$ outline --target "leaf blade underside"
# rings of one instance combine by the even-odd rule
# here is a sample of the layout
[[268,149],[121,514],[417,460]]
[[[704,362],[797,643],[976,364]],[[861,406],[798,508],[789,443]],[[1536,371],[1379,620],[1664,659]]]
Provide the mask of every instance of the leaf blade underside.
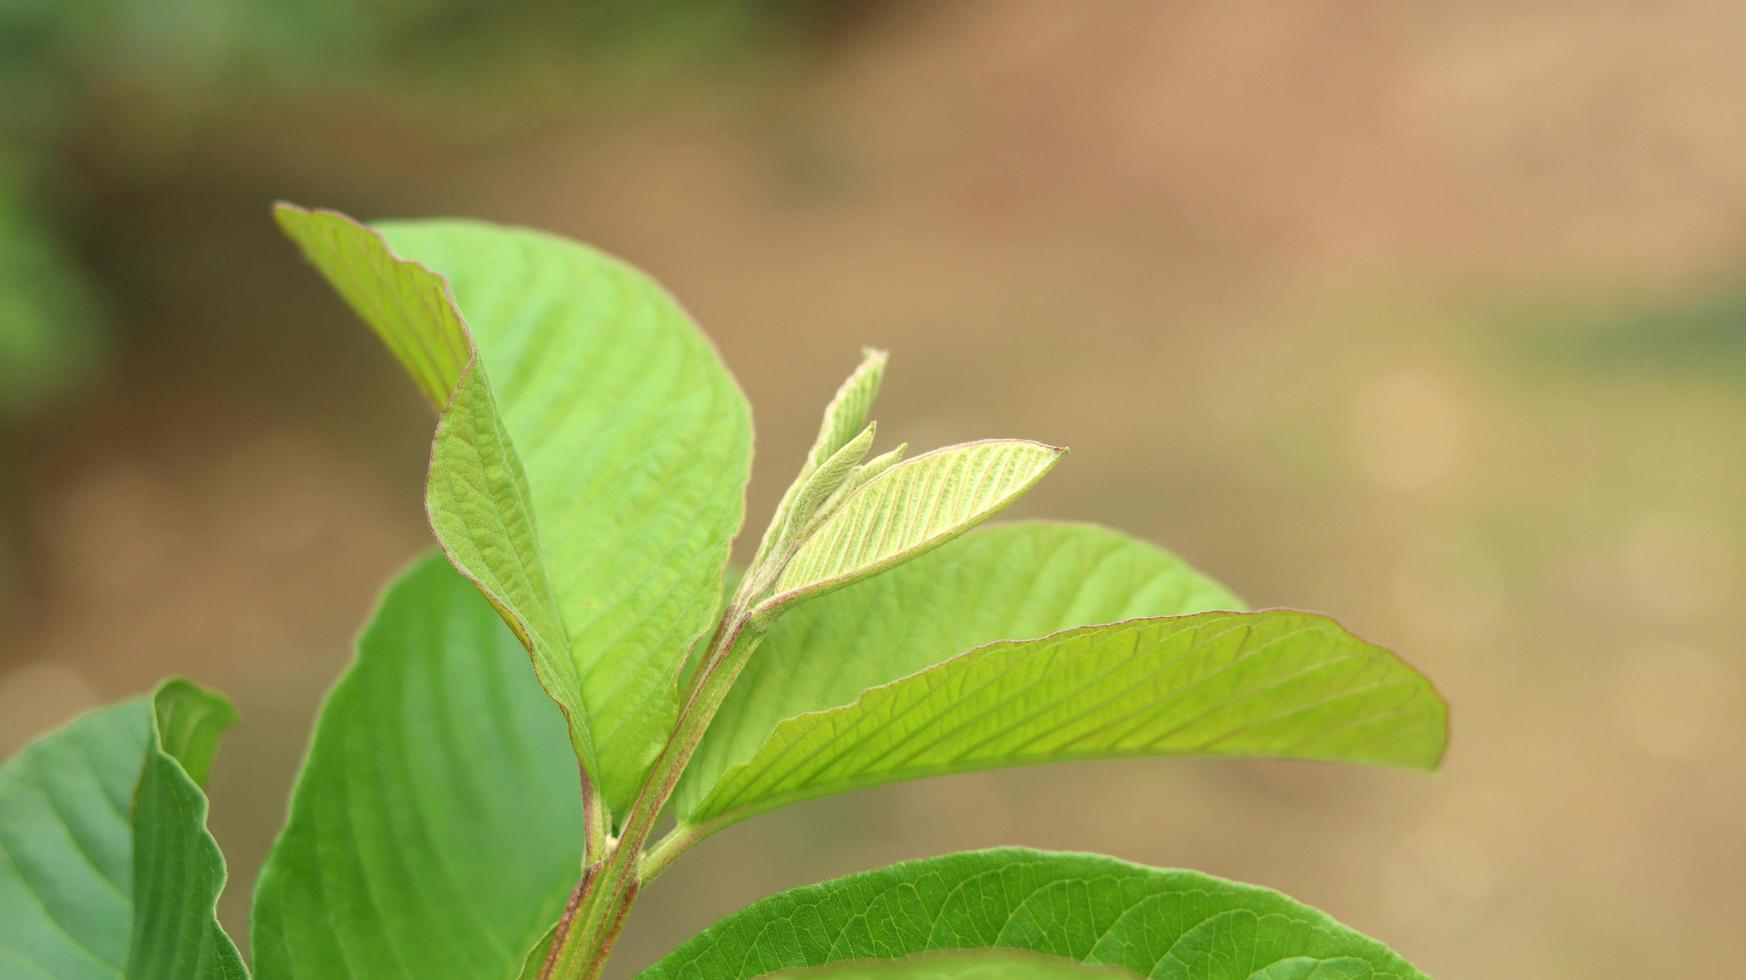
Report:
[[683,777],[676,799],[679,814],[688,817],[726,771],[750,761],[784,719],[850,704],[866,690],[921,671],[967,651],[1001,640],[1032,638],[1091,623],[1245,607],[1230,591],[1163,549],[1098,526],[1046,522],[1024,522],[978,528],[933,552],[877,576],[787,610],[762,642],[717,715]]
[[894,465],[855,490],[819,525],[784,566],[773,587],[774,595],[763,603],[765,609],[776,610],[870,577],[943,545],[999,512],[1036,484],[1058,461],[1066,450],[1026,440],[999,439],[962,444],[929,452]]
[[868,692],[850,705],[783,721],[751,761],[726,773],[688,820],[725,823],[793,802],[893,781],[975,770],[1088,759],[1163,756],[1275,757],[1389,765],[1430,770],[1442,759],[1447,709],[1427,680],[1389,652],[1354,637],[1328,618],[1288,609],[1252,613],[1203,613],[1083,627],[1038,640],[997,642]]
[[641,980],[740,980],[783,969],[859,960],[900,958],[934,951],[986,949],[1023,950],[1083,963],[1116,966],[1158,980],[1271,980],[1336,977],[1346,980],[1422,980],[1425,976],[1386,947],[1279,893],[1190,871],[1154,869],[1100,856],[1008,848],[949,855],[905,863],[785,892],[727,916],[639,975]]
[[448,976],[515,978],[528,948],[556,917],[581,863],[581,812],[575,763],[565,746],[563,721],[525,668],[525,654],[493,610],[439,555],[416,562],[389,587],[358,644],[358,657],[326,699],[292,802],[290,816],[257,885],[254,909],[255,961],[261,980],[321,980],[328,977],[417,978]]

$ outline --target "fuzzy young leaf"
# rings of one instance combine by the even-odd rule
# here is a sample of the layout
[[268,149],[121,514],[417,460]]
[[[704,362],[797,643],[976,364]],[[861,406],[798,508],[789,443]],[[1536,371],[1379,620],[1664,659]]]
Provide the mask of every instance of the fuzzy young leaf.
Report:
[[835,511],[840,503],[871,480],[901,461],[908,447],[908,443],[900,443],[896,448],[871,459],[854,468],[836,487],[828,498],[816,510],[813,520],[821,520],[823,516]]
[[135,699],[87,715],[34,743],[0,770],[0,970],[2,976],[111,979],[119,976],[184,980],[238,980],[247,976],[235,947],[216,922],[214,907],[226,877],[223,860],[205,826],[206,800],[197,780],[209,770],[218,733],[236,717],[227,701],[185,682],[171,681],[150,698]]
[[902,460],[908,448],[908,443],[900,443],[897,447],[867,461],[857,469],[851,481],[845,485],[844,489],[851,492],[878,476]]
[[839,388],[826,409],[820,430],[809,453],[804,473],[817,469],[866,426],[881,383],[888,356],[884,350],[868,349],[863,352],[863,360]]
[[[811,515],[797,515],[802,494],[810,486],[816,485],[815,472],[840,453],[860,433],[864,435],[888,358],[885,351],[865,349],[861,363],[839,387],[824,412],[819,431],[798,476],[784,492],[751,566],[760,567],[767,556],[778,551]],[[813,509],[827,497],[828,493],[812,504]],[[859,456],[852,463],[860,463]]]
[[320,713],[311,750],[296,786],[288,824],[274,848],[254,897],[255,961],[262,980],[323,980],[336,977],[419,978],[450,976],[513,980],[527,951],[559,912],[580,865],[581,818],[575,762],[565,747],[563,720],[529,674],[516,640],[482,597],[438,555],[414,564],[390,586],[358,643],[358,657],[330,694]]
[[726,771],[751,760],[783,719],[848,705],[868,689],[920,671],[969,650],[998,640],[1034,638],[1081,625],[1143,617],[1246,608],[1228,590],[1162,549],[1110,530],[1088,525],[1026,522],[981,528],[889,572],[803,604],[783,615],[751,658],[686,771],[677,798],[679,813],[689,815]]
[[998,849],[909,862],[779,894],[726,917],[641,974],[641,980],[741,980],[783,969],[861,960],[896,959],[934,951],[992,949],[1029,951],[1082,963],[1115,966],[1158,980],[1271,980],[1332,977],[1372,980],[1421,980],[1425,976],[1386,947],[1279,893],[1188,871],[1155,869],[1093,855]]
[[614,810],[623,808],[670,732],[678,710],[674,675],[694,642],[711,627],[719,603],[721,571],[741,519],[750,455],[750,409],[711,346],[671,297],[639,272],[596,251],[548,235],[466,222],[384,224],[381,235],[338,215],[280,206],[278,220],[341,294],[382,337],[442,413],[432,450],[426,502],[433,528],[452,562],[481,588],[530,650],[541,684],[566,713],[575,752]]
[[1116,968],[1087,966],[1062,958],[1000,951],[978,951],[931,954],[881,961],[859,961],[845,964],[787,970],[769,976],[783,980],[1131,980],[1138,975]]
[[795,496],[783,538],[787,538],[804,530],[809,524],[853,477],[876,437],[876,424],[870,423],[860,434],[843,445],[807,476]]
[[1064,450],[1025,440],[987,440],[935,450],[887,469],[848,496],[807,538],[783,569],[764,608],[772,612],[877,573],[944,544],[1000,511],[1038,482],[1059,459]]

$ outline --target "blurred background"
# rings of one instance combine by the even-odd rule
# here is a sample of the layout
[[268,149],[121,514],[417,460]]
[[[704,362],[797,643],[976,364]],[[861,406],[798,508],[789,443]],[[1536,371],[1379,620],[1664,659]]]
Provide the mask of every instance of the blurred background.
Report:
[[1188,866],[1280,888],[1380,937],[1438,977],[1708,977],[1739,955],[1746,881],[1746,602],[1746,119],[1746,6],[1727,0],[1656,3],[1526,1],[1417,5],[748,0],[659,4],[299,0],[9,1],[0,6],[0,756],[72,714],[180,671],[232,694],[244,712],[213,777],[213,824],[234,870],[222,913],[241,939],[253,876],[277,828],[313,713],[384,579],[428,543],[419,500],[432,419],[398,369],[273,228],[267,206],[280,197],[369,217],[463,215],[536,225],[604,245],[658,275],[710,331],[755,404],[760,455],[749,512],[766,515],[810,440],[818,409],[866,343],[892,349],[881,428],[918,446],[996,434],[1037,437],[1075,450],[1020,512],[1107,522],[1170,546],[1256,603],[1325,609],[1428,671],[1453,703],[1454,742],[1442,776],[1259,762],[1101,764],[952,777],[791,808],[725,832],[650,891],[621,948],[624,974],[732,908],[781,888],[902,858],[1003,843],[1094,850],[1153,864]]

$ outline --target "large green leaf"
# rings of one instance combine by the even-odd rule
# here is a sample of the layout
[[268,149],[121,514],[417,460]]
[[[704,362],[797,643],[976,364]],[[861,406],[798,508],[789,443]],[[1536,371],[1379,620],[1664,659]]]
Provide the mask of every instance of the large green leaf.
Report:
[[687,819],[719,825],[788,803],[886,782],[966,771],[1081,759],[1150,756],[1263,756],[1434,768],[1442,756],[1447,709],[1428,681],[1386,650],[1364,642],[1326,617],[1287,609],[1254,613],[1203,613],[1083,627],[1040,639],[994,643],[865,693],[850,705],[784,720],[751,760],[725,774]]
[[694,642],[711,627],[719,605],[722,568],[743,514],[743,490],[750,463],[750,408],[713,348],[671,297],[643,274],[597,251],[541,233],[462,222],[384,224],[381,235],[339,215],[280,206],[278,220],[347,301],[387,344],[442,415],[433,444],[426,504],[437,537],[457,568],[475,581],[529,648],[541,683],[566,712],[576,753],[611,807],[623,808],[670,732],[677,712],[676,671]]
[[1065,451],[1031,441],[1002,439],[968,443],[933,451],[888,468],[846,497],[805,539],[777,577],[768,606],[777,608],[839,588],[903,563],[949,541],[998,512],[1039,482]]
[[782,893],[728,916],[683,945],[640,976],[645,980],[741,980],[781,969],[867,959],[894,959],[937,950],[1000,949],[1023,950],[1085,963],[1118,966],[1147,977],[1187,980],[1412,980],[1424,975],[1385,947],[1276,892],[1184,870],[1159,870],[1092,855],[997,849],[910,862]]
[[684,775],[676,800],[681,815],[693,815],[711,787],[730,769],[752,760],[783,719],[851,704],[863,691],[933,666],[960,653],[1000,640],[1034,638],[1084,624],[1244,607],[1228,590],[1162,549],[1109,530],[1089,525],[1030,522],[978,529],[933,552],[879,576],[801,605],[783,615],[748,663]]
[[223,861],[205,826],[206,800],[198,782],[209,771],[219,732],[235,718],[225,700],[179,680],[165,683],[151,699],[136,699],[89,714],[32,745],[0,770],[0,976],[62,980],[127,977],[184,980],[234,980],[247,976],[235,947],[217,924],[214,908],[226,877]]
[[254,907],[255,960],[260,978],[514,978],[528,949],[557,915],[581,865],[581,811],[575,762],[565,747],[563,720],[528,673],[518,643],[488,605],[439,555],[419,561],[392,584],[359,641],[357,659],[327,698],[293,799],[289,820],[261,876]]
[[1134,977],[1134,973],[1116,968],[1093,967],[1060,958],[1002,951],[975,951],[923,955],[883,961],[858,961],[844,964],[786,970],[770,975],[785,980],[1120,980]]

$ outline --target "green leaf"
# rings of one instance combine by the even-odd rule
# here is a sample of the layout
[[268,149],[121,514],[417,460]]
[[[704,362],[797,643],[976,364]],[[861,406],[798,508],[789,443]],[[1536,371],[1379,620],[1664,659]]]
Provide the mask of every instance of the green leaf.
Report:
[[726,773],[688,819],[725,823],[788,803],[891,781],[968,771],[1082,759],[1151,756],[1259,756],[1392,765],[1430,770],[1440,761],[1445,741],[1446,707],[1428,681],[1388,651],[1357,638],[1326,617],[1288,609],[1251,613],[1203,613],[1083,627],[1041,639],[993,643],[868,692],[847,706],[783,720],[751,761]]
[[35,742],[0,770],[0,975],[70,980],[121,977],[126,965],[133,913],[132,831],[128,815],[150,734],[149,702],[141,697],[88,715]]
[[1085,966],[1062,958],[1004,952],[980,951],[924,955],[884,961],[859,961],[838,965],[785,970],[770,976],[787,980],[1100,980],[1116,980],[1135,977],[1131,972],[1114,968]]
[[311,211],[282,203],[275,207],[275,216],[284,232],[293,239],[345,300],[388,347],[432,406],[440,411],[475,358],[474,341],[442,275],[419,262],[402,260],[389,249],[378,233],[337,212]]
[[354,309],[385,341],[429,400],[443,411],[432,449],[426,504],[435,533],[454,565],[477,584],[529,649],[541,684],[564,710],[575,752],[611,807],[622,811],[672,729],[677,710],[676,672],[694,643],[713,626],[728,549],[740,524],[751,451],[750,408],[714,350],[673,299],[639,271],[594,250],[544,234],[463,222],[384,224],[380,235],[342,216],[279,206],[279,222]]
[[945,543],[1001,510],[1037,483],[1066,451],[1026,440],[988,440],[939,449],[888,468],[847,497],[799,547],[776,580],[773,596],[761,605],[771,612],[873,575]]
[[998,640],[1033,638],[1089,623],[1246,607],[1226,589],[1162,549],[1109,530],[1087,525],[1030,522],[977,529],[933,552],[883,574],[806,603],[784,614],[750,659],[686,771],[676,799],[681,815],[695,814],[703,797],[725,772],[752,759],[783,719],[851,704],[863,691],[933,666],[957,654]]
[[133,807],[133,881],[142,898],[134,914],[126,975],[131,980],[238,980],[248,975],[236,947],[216,920],[216,904],[227,877],[224,858],[205,826],[208,802],[200,787],[210,770],[221,732],[236,721],[236,710],[227,700],[185,681],[173,680],[162,685],[153,697],[152,733]]
[[582,817],[575,763],[565,746],[563,721],[526,670],[524,653],[488,604],[437,555],[414,564],[390,586],[358,645],[357,659],[326,699],[292,802],[289,820],[263,872],[254,900],[255,959],[260,978],[514,978],[529,948],[557,917],[580,866]]
[[170,681],[151,698],[134,699],[90,714],[35,742],[0,771],[0,976],[65,980],[118,977],[233,980],[247,976],[234,946],[218,925],[213,910],[226,876],[223,861],[205,826],[206,800],[197,780],[209,770],[218,735],[236,716],[227,701],[183,681]]
[[1434,768],[1446,740],[1446,707],[1429,682],[1387,650],[1368,644],[1325,617],[1290,610],[1184,613],[1241,606],[1234,596],[1165,552],[1102,528],[1034,523],[986,529],[882,576],[798,608],[775,624],[717,715],[681,783],[675,806],[683,821],[715,827],[788,803],[887,782],[972,770],[1091,758],[1166,755],[1276,756]]
[[556,937],[557,924],[555,921],[530,948],[524,957],[522,965],[515,980],[540,980],[540,974],[550,956],[552,944]]
[[726,917],[641,974],[642,980],[740,980],[782,969],[868,959],[894,959],[937,950],[1007,949],[1028,951],[1089,964],[1112,965],[1160,980],[1416,980],[1425,976],[1387,948],[1278,893],[1185,870],[1160,870],[1093,855],[997,849],[909,862],[779,894]]

